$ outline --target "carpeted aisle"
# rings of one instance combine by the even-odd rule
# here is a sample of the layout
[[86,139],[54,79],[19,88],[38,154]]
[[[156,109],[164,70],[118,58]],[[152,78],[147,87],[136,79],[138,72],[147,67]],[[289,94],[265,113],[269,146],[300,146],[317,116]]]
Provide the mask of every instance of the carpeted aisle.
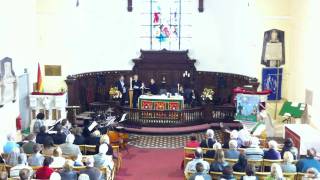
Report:
[[129,153],[122,151],[123,160],[121,168],[117,174],[116,180],[183,180],[184,178],[183,172],[180,168],[180,164],[182,160],[183,156],[183,148],[175,149],[146,149],[129,146]]

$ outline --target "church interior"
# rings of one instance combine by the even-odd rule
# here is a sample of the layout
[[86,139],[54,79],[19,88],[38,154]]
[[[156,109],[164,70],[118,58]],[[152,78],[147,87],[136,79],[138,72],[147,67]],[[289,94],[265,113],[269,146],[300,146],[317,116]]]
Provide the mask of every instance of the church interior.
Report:
[[149,179],[162,180],[259,179],[276,180],[320,179],[320,93],[317,75],[317,44],[320,40],[320,0],[93,0],[0,0],[0,116],[2,122],[0,126],[0,179],[40,179],[139,180]]

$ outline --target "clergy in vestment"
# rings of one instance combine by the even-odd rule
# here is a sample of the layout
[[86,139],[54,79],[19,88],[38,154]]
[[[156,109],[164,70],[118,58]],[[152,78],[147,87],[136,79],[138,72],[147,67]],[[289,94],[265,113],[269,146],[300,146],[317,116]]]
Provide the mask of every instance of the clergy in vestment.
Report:
[[133,77],[132,85],[133,89],[133,108],[137,108],[138,99],[139,97],[142,93],[142,82],[138,79],[138,75],[136,73]]
[[154,79],[152,77],[150,80],[149,90],[152,95],[156,95],[160,92],[159,91],[157,84],[156,84]]

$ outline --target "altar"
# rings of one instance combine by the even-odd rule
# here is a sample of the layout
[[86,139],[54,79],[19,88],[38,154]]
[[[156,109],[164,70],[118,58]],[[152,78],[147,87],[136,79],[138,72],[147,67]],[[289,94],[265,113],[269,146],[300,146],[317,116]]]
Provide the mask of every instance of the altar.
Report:
[[155,110],[160,111],[167,110],[178,111],[183,109],[184,107],[184,100],[183,96],[179,95],[170,96],[162,95],[141,95],[138,100],[138,108],[142,110]]

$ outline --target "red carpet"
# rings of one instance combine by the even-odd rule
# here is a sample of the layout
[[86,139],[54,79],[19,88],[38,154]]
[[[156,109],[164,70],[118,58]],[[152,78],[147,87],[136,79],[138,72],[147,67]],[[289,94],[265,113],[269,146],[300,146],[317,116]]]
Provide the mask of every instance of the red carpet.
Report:
[[143,149],[130,146],[129,149],[129,153],[122,151],[123,159],[121,168],[117,174],[116,180],[183,180],[184,178],[183,171],[179,169],[183,156],[183,149]]

